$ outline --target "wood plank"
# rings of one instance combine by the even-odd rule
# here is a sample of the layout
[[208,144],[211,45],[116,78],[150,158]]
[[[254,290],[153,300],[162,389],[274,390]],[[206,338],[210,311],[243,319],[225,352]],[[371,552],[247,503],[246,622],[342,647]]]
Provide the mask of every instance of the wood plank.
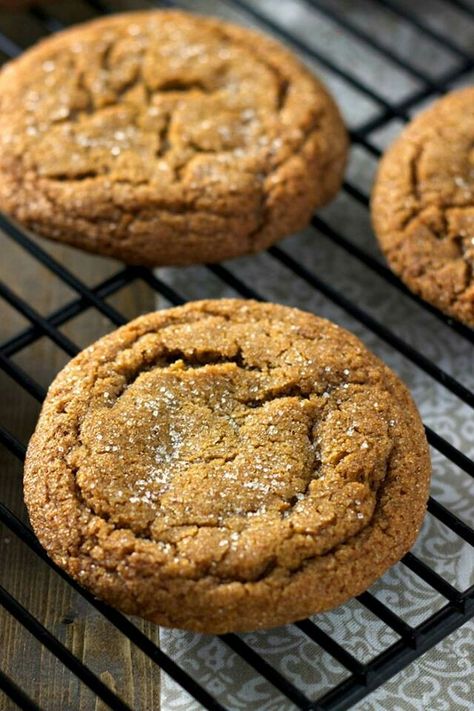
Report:
[[[122,635],[32,553],[6,528],[0,528],[0,582],[52,632],[136,710],[159,709],[159,670]],[[26,632],[23,628],[0,608],[0,666],[42,706],[48,709],[101,710],[106,707],[61,664]],[[0,239],[0,248],[6,257],[0,263],[0,278],[42,313],[47,314],[74,296],[58,280],[2,235]],[[26,444],[35,424],[39,409],[38,404],[2,372],[0,376],[0,422]],[[90,285],[96,284],[122,267],[118,263],[78,252],[69,248],[40,241],[41,246]],[[69,358],[47,338],[42,338],[15,357],[16,361],[45,387]],[[0,500],[26,521],[21,482],[21,467],[14,458],[3,450],[0,454]],[[89,309],[62,329],[72,340],[84,346],[113,328],[108,319],[93,309]],[[144,283],[133,283],[114,297],[113,304],[130,319],[157,306],[155,294]],[[2,341],[24,328],[26,322],[2,303],[0,337]],[[158,642],[158,628],[145,622],[137,622],[143,631]],[[0,711],[12,711],[12,701],[0,695]]]

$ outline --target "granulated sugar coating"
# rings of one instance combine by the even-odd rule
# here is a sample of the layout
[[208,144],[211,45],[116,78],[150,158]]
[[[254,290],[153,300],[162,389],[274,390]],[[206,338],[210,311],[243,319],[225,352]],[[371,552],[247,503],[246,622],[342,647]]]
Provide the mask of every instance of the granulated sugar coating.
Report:
[[221,21],[177,12],[156,11],[116,15],[81,25],[47,39],[12,62],[0,74],[0,207],[41,235],[133,263],[156,265],[215,261],[257,251],[306,225],[314,209],[330,200],[340,187],[347,151],[347,137],[338,109],[324,87],[293,55],[268,37]]
[[428,494],[430,462],[422,424],[404,384],[351,334],[329,322],[295,309],[243,300],[201,301],[142,317],[97,342],[70,362],[52,384],[28,451],[25,473],[25,496],[34,530],[54,561],[94,593],[127,612],[137,614],[161,624],[208,632],[254,629],[282,624],[336,605],[363,590],[411,547],[421,524]]

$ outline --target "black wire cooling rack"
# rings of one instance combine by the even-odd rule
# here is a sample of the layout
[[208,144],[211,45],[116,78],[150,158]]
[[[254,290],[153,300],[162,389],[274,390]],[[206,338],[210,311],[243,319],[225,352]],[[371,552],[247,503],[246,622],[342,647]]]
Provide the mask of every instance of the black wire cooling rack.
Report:
[[[440,609],[417,626],[410,625],[370,592],[362,594],[357,600],[397,635],[397,641],[367,663],[362,663],[313,621],[305,620],[296,626],[348,671],[350,675],[319,698],[311,699],[238,636],[229,634],[220,639],[278,691],[283,709],[292,704],[301,709],[346,709],[390,678],[474,615],[474,587],[460,591],[414,554],[408,553],[401,562],[446,601]],[[400,102],[392,103],[351,72],[341,68],[323,51],[310,46],[259,9],[259,4],[241,0],[226,0],[235,8],[333,73],[354,90],[377,105],[377,114],[351,133],[353,143],[377,159],[381,153],[371,140],[371,134],[396,119],[406,121],[412,108],[439,95],[474,69],[474,56],[459,45],[452,34],[438,32],[426,19],[391,0],[372,0],[373,6],[393,14],[422,36],[448,50],[455,58],[455,66],[435,80],[352,21],[339,5],[318,0],[301,0],[311,11],[335,23],[341,32],[367,46],[417,81],[421,88]],[[45,395],[43,388],[13,360],[14,356],[44,337],[50,339],[71,357],[80,349],[58,329],[79,314],[96,310],[117,327],[127,319],[105,300],[139,279],[172,304],[180,304],[185,300],[171,287],[146,268],[124,267],[93,288],[89,287],[8,219],[0,215],[0,230],[76,294],[74,298],[49,315],[42,315],[4,283],[0,282],[0,296],[29,322],[29,326],[0,345],[0,368],[39,402]],[[474,406],[474,393],[336,288],[279,246],[267,250],[271,258],[346,312],[468,406]],[[30,529],[0,501],[0,521],[93,606],[156,665],[206,708],[220,711],[226,707],[145,635],[131,620],[96,599],[81,588],[48,559]],[[120,711],[130,711],[130,707],[4,588],[0,587],[0,604],[105,704]],[[410,293],[398,279],[373,256],[341,234],[318,216],[311,223],[323,236],[441,321],[459,337],[473,343],[474,335],[470,329],[448,318]],[[474,530],[434,498],[429,498],[429,512],[470,546],[474,546]],[[474,475],[473,463],[438,433],[427,427],[427,436],[432,446],[468,474]],[[240,296],[261,299],[255,290],[221,264],[207,267],[214,275]],[[41,707],[0,669],[0,689],[20,708],[32,711]],[[49,34],[65,26],[54,14],[54,4],[49,11],[35,5],[27,14]],[[21,461],[25,455],[25,445],[2,426],[0,433],[1,444]],[[17,56],[23,50],[6,34],[0,34],[0,51],[6,59]],[[474,6],[465,0],[451,0],[451,5],[474,27]],[[365,208],[369,197],[355,184],[346,180],[342,189]],[[114,11],[113,3],[89,0],[87,4],[98,14]]]

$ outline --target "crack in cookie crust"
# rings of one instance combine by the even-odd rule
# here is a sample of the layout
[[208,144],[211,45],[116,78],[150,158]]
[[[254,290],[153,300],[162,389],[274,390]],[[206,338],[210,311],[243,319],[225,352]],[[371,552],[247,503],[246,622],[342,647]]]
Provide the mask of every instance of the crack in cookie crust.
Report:
[[376,233],[390,265],[413,291],[443,311],[472,327],[474,320],[474,88],[468,88],[448,94],[420,115],[407,127],[382,160],[374,187],[372,202],[372,215]]
[[73,29],[46,40],[9,65],[0,76],[0,203],[3,209],[43,235],[134,262],[152,264],[213,261],[260,249],[306,224],[314,208],[330,200],[340,186],[348,142],[337,108],[321,84],[289,53],[273,41],[248,30],[215,20],[178,13],[161,11],[114,16]]
[[34,528],[53,559],[84,584],[111,603],[164,624],[211,631],[271,626],[329,607],[364,588],[409,547],[421,523],[427,496],[429,461],[422,426],[405,388],[356,338],[328,322],[293,309],[252,302],[225,300],[195,303],[142,317],[96,343],[73,360],[53,382],[29,448],[25,472],[25,496]]

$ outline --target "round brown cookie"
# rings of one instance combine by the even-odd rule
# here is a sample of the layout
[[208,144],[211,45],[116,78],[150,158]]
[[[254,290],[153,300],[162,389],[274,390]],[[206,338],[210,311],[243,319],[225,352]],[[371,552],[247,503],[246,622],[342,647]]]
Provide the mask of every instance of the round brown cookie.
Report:
[[133,263],[153,265],[215,261],[257,251],[307,224],[314,208],[329,201],[340,187],[347,151],[347,137],[337,107],[324,88],[295,57],[276,42],[258,33],[217,20],[173,11],[155,11],[112,16],[82,25],[50,37],[8,65],[0,75],[0,207],[41,235]]
[[410,289],[441,310],[474,327],[474,87],[449,93],[412,121],[386,153],[380,165],[372,196],[372,217],[378,239],[392,269],[397,273]]
[[419,415],[407,390],[400,380],[353,335],[329,322],[296,309],[241,300],[201,301],[141,317],[102,339],[71,361],[52,384],[26,458],[25,497],[34,530],[54,561],[95,594],[128,613],[140,615],[162,625],[216,633],[280,625],[332,607],[361,592],[409,549],[416,537],[425,512],[430,474],[428,447]]

